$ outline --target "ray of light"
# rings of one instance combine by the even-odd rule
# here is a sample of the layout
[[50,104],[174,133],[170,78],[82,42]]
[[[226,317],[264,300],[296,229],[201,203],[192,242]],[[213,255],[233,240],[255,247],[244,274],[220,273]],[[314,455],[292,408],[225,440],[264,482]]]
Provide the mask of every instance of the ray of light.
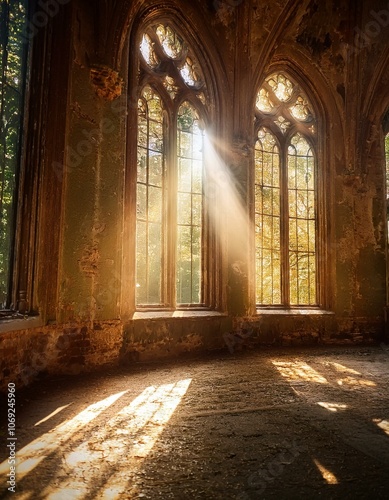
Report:
[[233,270],[236,274],[246,274],[243,263],[239,258],[243,252],[247,252],[250,231],[247,206],[238,189],[238,179],[232,174],[231,170],[216,150],[222,151],[228,162],[231,158],[231,150],[220,142],[216,144],[215,138],[205,134],[205,157],[207,168],[207,189],[208,209],[210,220],[216,234],[223,245],[228,242],[230,253],[235,260]]

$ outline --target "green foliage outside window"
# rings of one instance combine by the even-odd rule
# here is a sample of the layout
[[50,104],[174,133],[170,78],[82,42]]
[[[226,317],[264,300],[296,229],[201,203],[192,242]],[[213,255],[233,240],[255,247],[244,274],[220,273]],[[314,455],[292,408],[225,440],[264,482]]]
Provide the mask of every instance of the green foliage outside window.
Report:
[[5,0],[0,2],[0,87],[1,91],[0,98],[0,213],[0,309],[6,304],[10,270],[10,258],[12,243],[14,223],[14,206],[16,182],[16,176],[20,153],[21,114],[23,98],[23,62],[26,48],[22,36],[23,29],[26,17],[26,1]]

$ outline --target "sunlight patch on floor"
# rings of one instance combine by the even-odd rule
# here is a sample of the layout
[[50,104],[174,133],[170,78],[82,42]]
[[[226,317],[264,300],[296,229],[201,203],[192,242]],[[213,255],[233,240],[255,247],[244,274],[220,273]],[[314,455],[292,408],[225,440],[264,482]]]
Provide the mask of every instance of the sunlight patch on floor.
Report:
[[334,368],[335,368],[336,371],[343,373],[348,373],[356,375],[362,375],[361,373],[351,368],[347,367],[344,365],[334,362],[325,362],[322,364],[328,365]]
[[360,379],[349,376],[345,378],[337,380],[338,385],[344,385],[356,387],[376,387],[376,383],[372,381],[364,379]]
[[302,381],[319,383],[324,384],[328,383],[327,379],[307,364],[307,363],[299,361],[291,362],[282,362],[273,360],[272,362],[282,376],[286,378],[289,382],[296,381]]
[[336,412],[339,410],[344,410],[348,408],[348,405],[337,403],[322,402],[318,402],[317,404],[328,410],[332,412]]
[[389,420],[373,419],[373,422],[388,435],[389,435]]
[[131,481],[131,474],[135,473],[142,461],[150,452],[159,436],[164,429],[191,383],[191,378],[174,383],[162,385],[158,387],[151,386],[146,389],[134,400],[101,427],[97,426],[93,433],[83,442],[64,455],[61,467],[51,485],[43,493],[48,500],[62,500],[67,497],[63,496],[64,492],[68,492],[72,500],[90,498],[91,494],[97,499],[107,499],[111,500],[123,498],[123,494],[132,495],[136,486]]
[[326,484],[338,484],[338,480],[335,475],[316,459],[313,459],[314,462],[316,466],[322,475],[323,479],[328,483]]
[[[126,393],[128,391],[123,391],[91,405],[70,420],[64,422],[45,434],[36,439],[21,449],[17,451],[17,475],[18,479],[22,479],[27,473],[29,473],[38,466],[40,462],[66,443],[74,434],[78,432]],[[0,478],[6,479],[6,475],[9,471],[9,464],[5,460],[0,466]]]

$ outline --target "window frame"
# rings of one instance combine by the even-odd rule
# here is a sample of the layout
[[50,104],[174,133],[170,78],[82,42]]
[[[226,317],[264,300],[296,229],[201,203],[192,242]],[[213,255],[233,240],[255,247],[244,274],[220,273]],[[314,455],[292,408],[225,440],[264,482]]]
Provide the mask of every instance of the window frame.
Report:
[[[19,89],[12,89],[19,93],[19,103],[18,128],[14,151],[15,151],[14,162],[12,203],[11,205],[10,216],[7,222],[9,231],[9,240],[5,297],[3,302],[0,296],[0,320],[18,319],[31,312],[31,294],[26,290],[19,291],[18,279],[20,272],[18,260],[19,242],[21,229],[19,221],[20,217],[20,206],[22,202],[22,194],[24,170],[23,171],[25,133],[27,117],[27,108],[26,104],[27,100],[29,73],[29,63],[31,56],[30,44],[28,40],[23,37],[23,29],[19,32],[20,68],[20,72],[18,76],[21,82]],[[28,21],[30,8],[27,1],[23,2],[24,12],[24,20],[22,24],[25,26]],[[4,36],[7,41],[9,36],[10,24]],[[8,7],[8,16],[10,13],[10,7]],[[3,191],[2,185],[0,184],[1,191]]]
[[[295,68],[288,65],[275,65],[261,79],[254,90],[252,109],[254,110],[253,142],[253,150],[255,152],[258,133],[261,128],[268,129],[276,140],[279,151],[281,176],[286,174],[288,163],[288,148],[290,141],[296,133],[300,133],[310,145],[314,160],[315,176],[315,202],[316,276],[316,299],[315,304],[290,304],[289,283],[288,263],[289,255],[289,248],[281,246],[281,284],[282,304],[265,304],[257,303],[256,280],[256,254],[255,231],[255,170],[256,166],[255,155],[252,155],[251,182],[251,202],[252,208],[250,216],[253,224],[252,251],[252,295],[257,313],[262,314],[273,311],[285,312],[324,311],[330,309],[331,295],[331,283],[328,276],[329,264],[329,257],[331,253],[331,242],[329,220],[328,201],[333,194],[326,192],[325,188],[331,173],[323,167],[327,164],[325,124],[323,117],[324,112],[318,105],[319,100],[313,86],[307,77],[303,83]],[[274,121],[277,114],[273,115],[259,112],[256,107],[257,96],[265,81],[272,76],[282,74],[288,78],[308,100],[310,107],[315,119],[314,123],[315,133],[307,135],[305,126],[293,121],[284,135]],[[282,215],[280,219],[282,234],[286,232],[289,221],[288,204],[284,203],[281,207]],[[286,177],[284,184],[284,189],[288,190]]]
[[[178,172],[177,147],[177,117],[180,106],[186,101],[194,107],[206,130],[211,121],[210,116],[214,101],[212,90],[207,84],[207,77],[201,57],[197,57],[196,46],[186,37],[185,42],[200,64],[206,86],[205,95],[207,105],[194,95],[200,91],[180,86],[175,99],[171,99],[160,78],[156,77],[154,72],[143,59],[141,52],[138,49],[133,61],[129,68],[129,84],[135,89],[131,96],[130,109],[127,122],[127,178],[125,182],[125,195],[128,219],[125,223],[125,239],[129,249],[127,258],[125,257],[124,268],[129,280],[127,287],[130,297],[122,302],[122,316],[132,315],[137,311],[170,311],[181,310],[202,311],[213,310],[218,301],[216,294],[218,290],[213,281],[219,261],[210,255],[216,244],[215,239],[210,230],[207,213],[206,178],[206,160],[203,158],[202,249],[201,303],[189,304],[176,304],[176,284],[175,233],[177,232],[176,217],[177,208],[167,193],[165,198],[170,206],[166,211],[166,217],[164,222],[166,239],[165,257],[167,264],[163,271],[163,289],[164,299],[161,304],[137,304],[135,291],[136,281],[136,215],[132,216],[136,203],[137,170],[136,165],[137,159],[138,115],[137,100],[146,86],[150,86],[160,97],[164,107],[164,131],[166,135],[165,148],[165,161],[170,167],[166,173],[166,187],[175,193],[173,200],[177,201],[177,176]],[[160,24],[171,27],[181,38],[182,25],[179,29],[173,19],[160,16],[146,22],[135,31],[134,42],[136,47],[140,47],[143,34],[152,26]],[[168,232],[167,227],[172,228]]]

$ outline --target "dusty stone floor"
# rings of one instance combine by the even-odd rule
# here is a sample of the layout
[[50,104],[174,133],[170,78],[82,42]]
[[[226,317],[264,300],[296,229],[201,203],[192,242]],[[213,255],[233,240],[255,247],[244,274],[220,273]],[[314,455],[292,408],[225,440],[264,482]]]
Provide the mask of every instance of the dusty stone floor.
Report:
[[44,380],[25,390],[17,390],[17,494],[7,493],[8,454],[5,428],[2,423],[0,466],[1,498],[66,500],[81,499],[263,499],[378,499],[389,498],[389,347],[382,345],[378,347],[264,350],[241,351],[230,355],[227,351],[195,358],[181,359],[173,363],[142,364],[91,375]]

